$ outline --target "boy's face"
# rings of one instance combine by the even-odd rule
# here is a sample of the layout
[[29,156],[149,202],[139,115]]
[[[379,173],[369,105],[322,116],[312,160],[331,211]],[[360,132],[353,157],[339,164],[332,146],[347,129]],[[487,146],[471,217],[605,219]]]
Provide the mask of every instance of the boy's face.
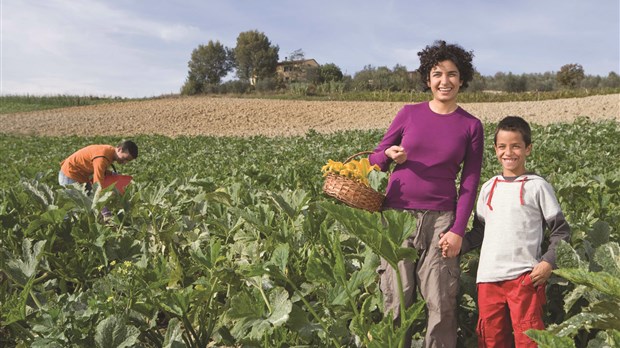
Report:
[[496,156],[502,166],[504,176],[518,176],[523,175],[526,171],[525,165],[526,157],[530,155],[531,151],[532,145],[526,146],[521,133],[513,131],[500,130],[497,134],[495,148]]
[[115,161],[120,164],[123,164],[132,160],[133,160],[133,158],[129,152],[124,152],[122,149],[122,147],[117,147],[116,150],[116,156]]

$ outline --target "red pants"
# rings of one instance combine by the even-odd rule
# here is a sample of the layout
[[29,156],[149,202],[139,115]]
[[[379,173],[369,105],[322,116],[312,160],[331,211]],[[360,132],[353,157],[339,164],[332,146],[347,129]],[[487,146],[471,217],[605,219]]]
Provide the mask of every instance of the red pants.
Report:
[[523,333],[529,329],[544,330],[543,315],[543,306],[546,302],[545,289],[544,285],[535,288],[532,284],[529,271],[513,280],[478,284],[478,297],[479,317],[477,329],[479,347],[537,347],[536,343]]

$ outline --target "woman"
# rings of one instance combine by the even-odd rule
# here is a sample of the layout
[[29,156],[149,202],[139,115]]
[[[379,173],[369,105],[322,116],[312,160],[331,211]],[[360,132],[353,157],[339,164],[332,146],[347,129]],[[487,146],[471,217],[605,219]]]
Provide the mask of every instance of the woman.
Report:
[[[413,303],[416,285],[426,303],[429,314],[425,342],[426,347],[455,347],[457,327],[456,313],[459,276],[460,272],[458,258],[465,229],[473,207],[480,178],[484,138],[482,122],[457,105],[457,96],[461,88],[466,88],[473,77],[472,53],[455,44],[448,44],[444,41],[437,41],[418,53],[421,63],[418,71],[427,90],[431,90],[433,97],[431,101],[405,106],[399,111],[380,143],[369,157],[371,164],[377,164],[386,172],[392,162],[396,163],[390,177],[383,209],[398,209],[414,215],[417,219],[417,227],[406,240],[403,246],[417,248],[419,258],[416,262],[402,261],[399,265],[404,287],[406,307]],[[383,260],[379,269],[385,314],[392,310],[395,320],[399,319],[399,294],[394,270]],[[461,173],[458,191],[455,182],[460,171]],[[441,244],[447,257],[442,257]],[[406,345],[410,344],[411,338],[407,336]]]

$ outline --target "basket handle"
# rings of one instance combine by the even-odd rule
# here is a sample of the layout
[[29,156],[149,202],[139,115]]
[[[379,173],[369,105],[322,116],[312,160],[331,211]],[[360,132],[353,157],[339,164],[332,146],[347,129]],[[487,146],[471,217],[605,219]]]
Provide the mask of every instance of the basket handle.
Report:
[[345,164],[350,161],[354,158],[358,156],[366,154],[370,154],[375,153],[372,151],[364,151],[357,153],[350,156],[342,163]]

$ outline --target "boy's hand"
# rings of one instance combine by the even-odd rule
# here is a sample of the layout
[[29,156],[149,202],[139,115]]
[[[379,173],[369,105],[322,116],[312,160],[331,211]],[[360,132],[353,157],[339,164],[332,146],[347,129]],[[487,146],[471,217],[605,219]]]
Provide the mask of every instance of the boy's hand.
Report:
[[535,287],[542,285],[550,278],[552,271],[552,265],[547,262],[543,260],[534,267],[530,275],[532,283]]
[[405,162],[407,158],[407,155],[404,148],[400,146],[394,145],[389,148],[385,150],[385,155],[390,158],[398,164],[401,164]]
[[438,247],[442,249],[442,256],[445,258],[452,258],[458,256],[461,250],[462,241],[462,237],[453,232],[450,231],[444,234],[440,234],[440,239],[438,245]]

